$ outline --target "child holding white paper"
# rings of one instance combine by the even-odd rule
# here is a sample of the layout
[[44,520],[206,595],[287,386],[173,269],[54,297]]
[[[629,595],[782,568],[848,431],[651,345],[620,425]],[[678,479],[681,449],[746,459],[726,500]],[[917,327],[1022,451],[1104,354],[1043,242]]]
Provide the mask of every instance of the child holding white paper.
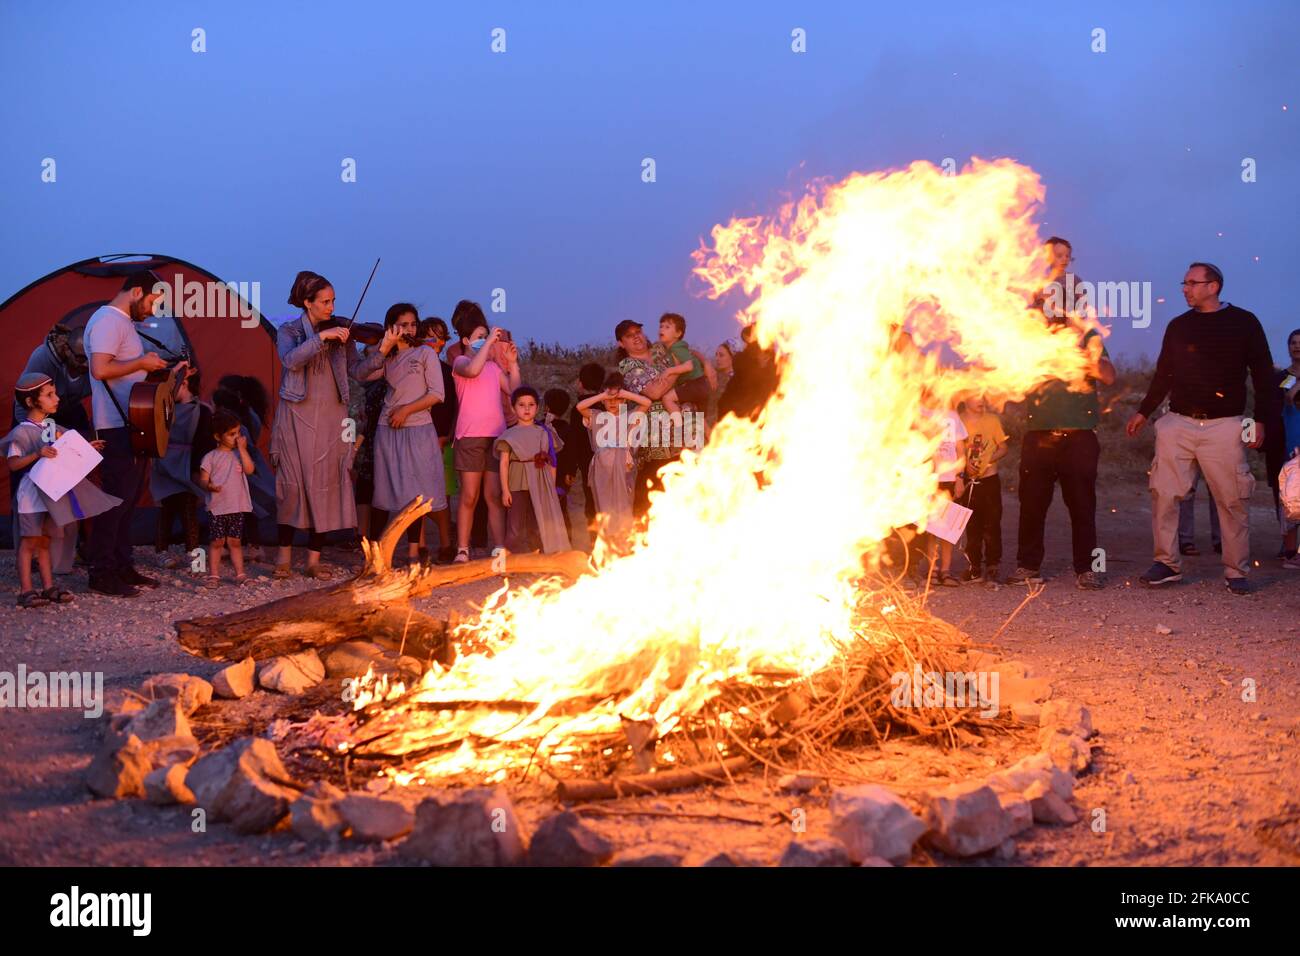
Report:
[[[28,608],[73,601],[73,594],[54,585],[50,554],[50,538],[62,537],[64,528],[78,520],[100,514],[121,503],[120,499],[104,493],[85,477],[58,499],[51,499],[32,479],[31,471],[40,460],[57,458],[59,452],[52,446],[64,433],[52,419],[59,406],[59,397],[50,376],[40,373],[28,373],[19,379],[15,392],[18,405],[25,410],[25,417],[0,443],[5,450],[12,484],[16,489],[14,515],[19,527],[20,542],[17,553],[20,592],[17,599],[18,606]],[[34,590],[31,569],[33,556],[37,561],[43,586],[40,592]],[[97,451],[104,449],[104,441],[90,442]]]

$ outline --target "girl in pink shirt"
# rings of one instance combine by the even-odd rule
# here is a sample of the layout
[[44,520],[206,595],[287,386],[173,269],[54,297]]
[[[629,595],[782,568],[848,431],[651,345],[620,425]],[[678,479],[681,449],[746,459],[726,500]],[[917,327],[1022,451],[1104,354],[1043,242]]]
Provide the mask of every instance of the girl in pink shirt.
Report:
[[500,328],[490,328],[479,304],[463,300],[455,307],[452,322],[460,337],[463,352],[454,361],[452,368],[459,406],[454,436],[453,463],[458,475],[461,489],[457,520],[458,551],[454,560],[459,564],[469,560],[469,546],[475,510],[482,490],[487,504],[491,542],[495,549],[505,542],[505,520],[497,462],[492,452],[493,443],[506,429],[507,424],[502,406],[502,394],[509,396],[521,383],[516,346]]

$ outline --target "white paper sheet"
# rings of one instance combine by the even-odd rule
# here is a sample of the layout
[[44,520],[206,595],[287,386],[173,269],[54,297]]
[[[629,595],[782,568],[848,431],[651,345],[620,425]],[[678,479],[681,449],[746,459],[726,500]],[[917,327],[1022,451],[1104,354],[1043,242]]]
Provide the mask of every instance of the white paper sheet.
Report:
[[102,455],[97,451],[75,430],[67,430],[52,446],[58,453],[55,458],[40,458],[30,472],[33,482],[51,499],[57,501],[82,480],[102,461]]
[[949,500],[943,503],[939,509],[928,519],[925,530],[954,545],[958,543],[973,512],[972,510]]

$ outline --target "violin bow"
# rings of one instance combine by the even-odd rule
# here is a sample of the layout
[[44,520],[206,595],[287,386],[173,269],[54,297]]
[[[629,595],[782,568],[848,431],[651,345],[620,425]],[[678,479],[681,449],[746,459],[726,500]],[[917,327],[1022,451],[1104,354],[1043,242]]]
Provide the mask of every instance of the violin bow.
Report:
[[378,257],[374,266],[360,296],[356,307],[352,316],[345,327],[350,330],[359,312],[362,303],[379,265],[381,260]]

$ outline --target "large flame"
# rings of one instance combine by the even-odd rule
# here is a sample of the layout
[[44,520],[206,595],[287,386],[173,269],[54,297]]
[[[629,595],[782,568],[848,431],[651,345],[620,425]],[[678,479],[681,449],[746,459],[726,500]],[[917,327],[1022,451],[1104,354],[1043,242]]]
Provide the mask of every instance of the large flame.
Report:
[[[882,542],[899,526],[924,523],[940,499],[932,461],[940,435],[923,408],[949,408],[961,392],[982,391],[994,404],[1014,399],[1051,376],[1082,384],[1088,363],[1070,326],[1050,330],[1028,303],[1047,275],[1032,215],[1044,192],[1034,171],[1006,160],[975,163],[954,177],[925,162],[891,173],[860,174],[816,189],[772,218],[738,219],[712,230],[712,245],[698,250],[696,272],[713,298],[739,287],[750,301],[739,317],[780,354],[780,388],[756,422],[728,418],[713,431],[705,448],[667,470],[664,491],[653,498],[649,527],[630,555],[596,551],[597,572],[565,588],[550,582],[496,594],[475,625],[493,651],[461,658],[448,672],[428,675],[413,695],[426,707],[456,701],[445,717],[479,739],[564,741],[585,734],[618,731],[620,716],[655,720],[662,734],[702,706],[724,681],[811,673],[828,663],[849,634],[857,580],[883,553]],[[527,702],[522,710],[463,709],[466,702]]]

